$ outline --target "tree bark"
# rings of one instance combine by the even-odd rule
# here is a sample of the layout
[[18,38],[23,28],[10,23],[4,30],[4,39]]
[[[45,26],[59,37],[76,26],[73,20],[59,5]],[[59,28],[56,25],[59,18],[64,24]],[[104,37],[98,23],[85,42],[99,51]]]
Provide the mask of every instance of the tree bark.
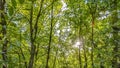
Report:
[[[81,55],[81,49],[80,51],[81,47],[82,44],[79,44],[79,65],[81,66],[78,68],[82,68],[82,64]],[[79,43],[81,42],[81,37],[80,36],[81,32],[80,34],[81,30],[81,25],[78,30],[79,30],[78,34],[79,38]]]
[[113,53],[112,66],[114,68],[119,68],[119,63],[116,61],[119,60],[119,54],[118,56],[119,48],[118,50],[119,46],[118,41],[119,43],[118,32],[120,30],[115,29],[117,28],[117,25],[114,25],[117,23],[118,19],[118,11],[117,13],[118,10],[117,9],[118,5],[117,7],[118,3],[117,5],[117,0],[113,0],[112,3],[112,7],[111,5],[112,9],[112,16],[111,14],[112,18],[111,23],[112,24],[113,34],[113,40],[114,38],[113,42],[114,48],[113,49]]
[[84,68],[87,68],[88,64],[87,62],[88,60],[87,61],[86,50],[86,46],[83,44],[84,55],[84,59],[85,63]]
[[91,58],[92,64],[92,68],[94,68],[94,31],[93,27],[94,23],[94,17],[92,17],[92,41],[91,39],[92,43],[91,46],[92,44],[91,48],[92,46],[91,53]]
[[93,3],[94,4],[88,5],[92,19],[91,26],[92,26],[91,29],[91,64],[92,68],[94,68],[94,47],[95,49],[94,40],[94,27],[95,21],[95,17],[97,6],[98,5],[94,2],[96,1],[94,0]]
[[1,22],[0,23],[2,26],[2,31],[3,39],[2,37],[3,42],[2,51],[2,58],[4,62],[2,68],[7,68],[7,42],[8,44],[7,37],[6,33],[7,35],[7,29],[6,31],[7,27],[7,23],[5,19],[5,13],[6,15],[5,10],[5,0],[0,0],[0,11],[2,11],[0,14],[1,18]]
[[33,2],[35,1],[32,1],[31,9],[30,14],[30,22],[29,20],[30,28],[30,39],[31,47],[30,56],[28,68],[33,68],[34,58],[35,52],[35,48],[33,36],[33,26],[32,28],[33,22],[32,24],[33,16]]
[[51,21],[50,30],[49,43],[47,53],[47,54],[46,67],[44,68],[49,68],[49,64],[48,66],[49,63],[50,55],[51,46],[52,38],[53,24],[53,8],[54,0],[53,0],[51,8]]
[[38,27],[38,21],[41,14],[43,2],[45,0],[41,0],[40,8],[38,14],[36,18],[36,21],[33,28],[33,21],[32,23],[33,19],[33,8],[34,0],[32,2],[30,16],[30,22],[29,20],[30,27],[30,38],[31,42],[30,40],[31,44],[31,49],[29,63],[28,68],[33,68],[34,60],[34,59],[36,52],[36,47],[34,43],[36,39]]

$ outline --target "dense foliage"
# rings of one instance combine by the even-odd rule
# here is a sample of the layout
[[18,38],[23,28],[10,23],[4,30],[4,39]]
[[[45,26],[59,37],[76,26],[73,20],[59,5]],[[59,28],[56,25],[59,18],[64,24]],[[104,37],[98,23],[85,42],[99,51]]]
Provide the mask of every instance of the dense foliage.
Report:
[[0,55],[0,67],[3,68],[120,68],[120,1],[118,0],[0,0]]

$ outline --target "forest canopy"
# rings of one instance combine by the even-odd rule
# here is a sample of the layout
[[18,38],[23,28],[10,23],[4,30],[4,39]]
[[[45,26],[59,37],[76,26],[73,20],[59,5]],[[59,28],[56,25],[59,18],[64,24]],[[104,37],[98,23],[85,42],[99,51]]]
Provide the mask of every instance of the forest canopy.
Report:
[[3,68],[120,68],[120,0],[0,0],[0,67]]

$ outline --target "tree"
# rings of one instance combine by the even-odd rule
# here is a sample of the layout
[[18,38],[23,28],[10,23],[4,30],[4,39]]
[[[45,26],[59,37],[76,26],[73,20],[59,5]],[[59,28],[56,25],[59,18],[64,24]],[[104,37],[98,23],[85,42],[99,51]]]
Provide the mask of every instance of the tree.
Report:
[[5,16],[6,15],[5,8],[5,2],[6,4],[5,0],[0,0],[0,9],[1,13],[0,11],[1,20],[0,23],[2,27],[2,30],[1,30],[3,37],[0,39],[3,41],[2,50],[2,56],[4,63],[3,62],[3,67],[1,68],[7,68],[7,60],[8,62],[7,57],[7,46],[8,42],[7,37],[7,24]]
[[1,56],[0,57],[0,66],[3,68],[119,68],[120,66],[120,58],[119,60],[120,54],[120,49],[119,45],[120,39],[120,27],[119,21],[120,23],[119,16],[120,16],[119,11],[120,1],[116,0],[0,0],[0,48],[0,52]]

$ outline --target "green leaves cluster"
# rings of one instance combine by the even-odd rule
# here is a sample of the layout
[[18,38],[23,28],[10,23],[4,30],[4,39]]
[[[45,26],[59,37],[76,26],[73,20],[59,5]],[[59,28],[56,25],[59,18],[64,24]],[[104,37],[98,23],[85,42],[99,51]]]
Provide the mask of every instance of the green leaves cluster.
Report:
[[[27,68],[29,63],[30,53],[31,48],[30,33],[30,17],[31,5],[33,6],[32,25],[33,28],[36,23],[36,22],[39,11],[41,9],[40,16],[38,20],[37,26],[36,40],[35,38],[34,44],[36,48],[35,51],[35,57],[33,65],[33,68],[45,68],[46,64],[46,58],[48,54],[47,53],[50,37],[51,19],[52,19],[51,15],[51,11],[52,11],[51,7],[53,4],[53,19],[52,23],[53,23],[52,29],[53,27],[50,51],[49,64],[49,68],[79,68],[80,66],[83,68],[92,68],[91,54],[92,50],[92,43],[94,46],[93,53],[93,57],[94,68],[114,68],[118,66],[113,67],[113,64],[119,65],[120,63],[120,42],[120,26],[119,28],[120,22],[119,18],[120,14],[119,11],[120,1],[114,2],[113,1],[113,0],[64,0],[54,0],[54,4],[53,2],[52,4],[53,0],[44,0],[44,2],[43,3],[42,0],[6,0],[6,4],[5,8],[7,25],[7,33],[6,37],[8,41],[7,48],[7,54],[8,58],[5,62],[0,55],[0,66],[2,66],[2,63],[6,63],[8,66],[8,68]],[[0,53],[2,53],[3,37],[2,33],[0,33]],[[2,26],[0,26],[0,31],[2,31]],[[33,34],[35,33],[35,29],[33,29]],[[94,17],[94,24],[92,24],[93,19]],[[93,29],[93,38],[92,35],[92,27]],[[41,2],[42,2],[42,8],[39,7],[41,7]],[[115,26],[118,30],[114,29]],[[1,19],[0,17],[0,21],[1,23]],[[114,4],[117,3],[117,5]]]

